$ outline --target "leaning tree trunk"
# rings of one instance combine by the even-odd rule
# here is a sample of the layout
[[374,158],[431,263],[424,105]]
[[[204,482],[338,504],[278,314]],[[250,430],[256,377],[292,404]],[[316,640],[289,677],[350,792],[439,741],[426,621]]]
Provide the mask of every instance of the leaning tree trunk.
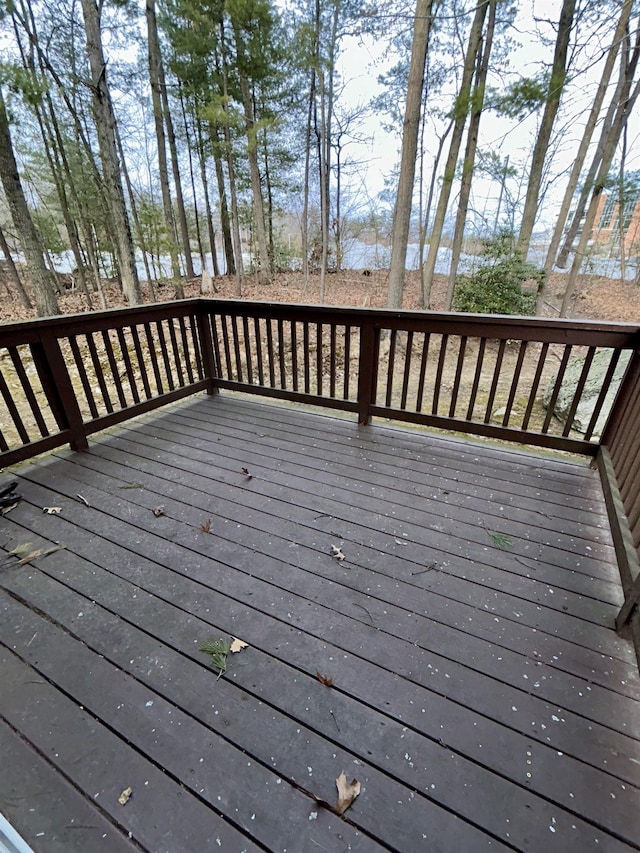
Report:
[[34,292],[37,312],[39,316],[52,316],[60,313],[51,282],[51,275],[44,261],[43,247],[29,211],[19,175],[12,145],[7,112],[1,88],[0,89],[0,178],[15,229],[22,248]]
[[469,124],[465,154],[463,162],[460,192],[452,248],[452,253],[445,307],[446,312],[450,310],[452,305],[459,262],[462,249],[477,148],[480,122],[484,105],[485,87],[495,27],[497,0],[489,0],[489,13],[484,43],[478,55],[479,63],[472,98],[471,115]]
[[94,0],[81,0],[84,19],[88,55],[91,73],[91,86],[93,107],[102,166],[104,191],[108,199],[115,236],[114,248],[122,281],[123,293],[130,304],[137,304],[141,301],[140,286],[135,263],[134,247],[129,224],[116,146],[115,133],[116,120],[107,81],[107,67],[103,52],[100,25],[100,9]]
[[430,308],[432,283],[446,214],[468,113],[472,81],[489,0],[483,0],[477,5],[467,45],[460,88],[454,107],[454,124],[436,211],[429,241],[429,249],[424,267],[423,279],[424,283],[423,303],[426,308]]
[[[619,51],[620,44],[628,25],[633,0],[625,0],[611,45],[609,49],[599,84],[572,168],[545,261],[544,268],[548,273],[553,269],[571,205],[578,183],[595,127],[598,119]],[[537,312],[541,313],[546,294],[547,276],[538,296]]]
[[563,0],[559,22],[553,62],[544,111],[533,152],[525,201],[518,241],[518,247],[526,258],[538,209],[539,196],[543,171],[552,131],[563,91],[567,72],[566,68],[569,42],[575,12],[576,0]]
[[178,252],[176,227],[171,198],[169,182],[161,87],[161,61],[160,47],[155,9],[155,0],[146,0],[146,13],[148,37],[148,56],[149,74],[158,158],[158,175],[160,183],[164,217],[169,243],[169,250],[173,277],[176,281],[180,278],[181,274]]
[[33,306],[29,297],[23,285],[12,257],[10,251],[4,232],[0,228],[0,249],[4,255],[7,262],[9,272],[9,276],[14,286],[22,304],[27,309],[31,309]]
[[391,308],[397,308],[402,306],[408,241],[414,184],[416,159],[424,81],[425,67],[431,23],[432,0],[417,0],[415,13],[413,39],[408,82],[403,131],[400,170],[393,220],[391,252],[387,306]]
[[205,204],[205,210],[207,222],[207,229],[209,245],[213,268],[213,273],[216,277],[220,275],[214,229],[213,224],[211,205],[209,193],[209,182],[207,174],[205,149],[201,126],[199,117],[194,114],[193,119],[197,135],[197,149],[200,172]]

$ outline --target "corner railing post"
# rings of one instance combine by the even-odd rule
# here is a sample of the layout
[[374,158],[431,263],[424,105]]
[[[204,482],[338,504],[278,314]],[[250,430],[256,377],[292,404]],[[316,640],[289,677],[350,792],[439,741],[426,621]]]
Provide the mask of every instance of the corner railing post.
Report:
[[207,394],[212,395],[217,394],[219,390],[216,381],[217,373],[213,345],[213,332],[207,302],[199,305],[197,316],[198,338],[200,346],[204,376],[207,381]]
[[70,430],[70,446],[72,450],[83,451],[88,449],[87,435],[77,398],[57,337],[46,329],[41,332],[39,342],[32,344],[31,349],[35,364],[43,389],[59,428]]
[[367,425],[371,422],[371,406],[375,404],[378,366],[380,330],[375,327],[373,322],[365,320],[360,330],[360,343],[358,381],[358,424]]

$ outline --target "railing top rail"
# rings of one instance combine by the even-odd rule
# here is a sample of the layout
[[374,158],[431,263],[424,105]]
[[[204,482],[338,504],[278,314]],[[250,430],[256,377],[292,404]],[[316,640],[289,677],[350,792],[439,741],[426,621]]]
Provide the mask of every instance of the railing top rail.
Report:
[[267,301],[248,301],[235,299],[193,298],[130,307],[0,324],[0,344],[7,346],[36,340],[43,331],[50,330],[61,336],[102,330],[202,312],[223,313],[257,317],[287,318],[310,322],[340,323],[356,326],[373,323],[374,327],[502,339],[521,339],[545,342],[574,343],[578,345],[608,346],[629,349],[640,347],[640,326],[618,322],[498,315],[467,314],[399,309],[343,307]]
[[203,300],[196,298],[146,304],[132,307],[118,308],[26,320],[4,323],[0,323],[0,343],[6,346],[6,338],[19,336],[26,341],[36,339],[40,331],[54,328],[58,334],[77,333],[80,326],[82,331],[93,331],[110,328],[117,328],[122,325],[148,322],[168,316],[183,316],[197,312]]
[[342,307],[279,302],[253,302],[236,299],[202,299],[201,304],[212,312],[276,318],[289,317],[304,320],[349,323],[356,326],[365,321],[372,322],[378,328],[399,328],[416,331],[426,330],[442,333],[478,336],[490,338],[523,338],[531,340],[634,348],[640,345],[640,326],[618,322],[504,315],[474,314],[399,309]]

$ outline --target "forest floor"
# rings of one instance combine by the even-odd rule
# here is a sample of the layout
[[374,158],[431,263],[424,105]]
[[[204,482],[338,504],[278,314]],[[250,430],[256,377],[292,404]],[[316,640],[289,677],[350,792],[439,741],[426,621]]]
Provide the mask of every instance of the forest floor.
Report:
[[[596,276],[585,275],[580,278],[570,314],[573,318],[640,323],[640,287],[631,281],[612,280]],[[388,285],[388,270],[374,270],[367,276],[360,271],[355,270],[327,275],[324,304],[357,307],[385,307]],[[311,275],[306,291],[301,273],[281,273],[275,276],[271,285],[261,287],[254,276],[248,276],[243,289],[242,298],[252,300],[318,304],[320,300],[319,276]],[[35,312],[24,308],[0,274],[0,322],[8,322],[35,317]],[[551,276],[548,301],[544,312],[545,316],[556,317],[566,279],[565,275],[555,273]],[[86,299],[80,291],[68,291],[58,299],[62,313],[84,312],[88,308]],[[407,309],[417,309],[419,296],[419,273],[411,270],[407,275],[403,306]],[[219,277],[215,279],[216,298],[234,298],[236,284],[233,278]],[[432,295],[434,310],[441,310],[444,304],[447,277],[435,276]],[[105,283],[104,292],[109,308],[123,307],[125,303],[117,283]],[[173,287],[167,284],[156,285],[157,301],[168,301],[175,297]],[[186,298],[200,296],[200,277],[185,283],[184,288]],[[144,302],[153,302],[149,286],[143,282],[142,287]],[[98,307],[98,298],[94,295],[94,307]]]

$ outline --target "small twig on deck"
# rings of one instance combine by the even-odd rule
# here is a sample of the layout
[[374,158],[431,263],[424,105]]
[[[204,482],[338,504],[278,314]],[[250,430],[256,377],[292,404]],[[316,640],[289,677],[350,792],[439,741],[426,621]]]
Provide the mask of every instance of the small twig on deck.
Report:
[[436,562],[435,561],[430,564],[424,569],[416,572],[411,573],[412,576],[417,576],[435,570],[439,570]]
[[353,605],[362,609],[368,616],[370,620],[371,624],[373,624],[374,620],[370,612],[367,608],[362,605],[358,603],[353,603]]
[[332,710],[329,710],[330,715],[331,715],[334,720],[335,725],[339,732],[341,731],[334,713]]
[[91,506],[90,505],[87,499],[82,495],[78,493],[76,496],[79,501],[83,503],[87,506]]

